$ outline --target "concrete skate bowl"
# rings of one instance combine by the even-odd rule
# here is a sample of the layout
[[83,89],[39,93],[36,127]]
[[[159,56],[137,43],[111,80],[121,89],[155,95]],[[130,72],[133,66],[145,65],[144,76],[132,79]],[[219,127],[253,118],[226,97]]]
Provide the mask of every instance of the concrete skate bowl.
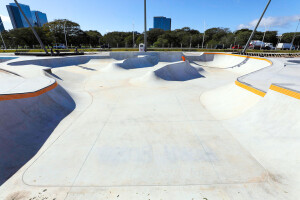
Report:
[[193,67],[187,62],[180,61],[182,62],[179,62],[167,65],[155,71],[154,72],[155,75],[160,78],[167,81],[186,81],[201,78],[205,78],[197,69]]
[[97,56],[81,56],[73,57],[53,58],[42,58],[34,59],[30,60],[30,59],[21,61],[11,62],[7,64],[10,66],[15,66],[34,65],[46,67],[56,68],[72,66],[79,65],[87,64],[88,63],[102,59],[108,59],[110,58],[108,54],[107,55]]
[[265,93],[254,87],[250,85],[239,80],[239,77],[243,76],[247,74],[255,72],[272,65],[272,62],[266,59],[261,58],[237,55],[230,54],[216,53],[205,53],[196,60],[191,61],[201,66],[205,69],[212,69],[224,70],[229,71],[236,74],[236,82],[221,86],[212,90],[204,92],[201,97],[201,102],[206,108],[216,119],[221,120],[230,119],[238,116],[246,112],[251,108],[257,104],[265,94]]
[[204,53],[197,56],[192,56],[186,55],[187,60],[188,60],[192,63],[208,68],[223,69],[242,75],[256,71],[265,67],[271,66],[272,62],[266,59],[262,58],[239,55],[222,53]]
[[[155,59],[154,62],[177,62],[182,60],[183,53],[179,52],[146,52],[148,53],[140,52],[111,52],[110,55],[110,57],[116,60],[123,60],[133,58],[135,58],[139,56],[150,56],[153,60],[153,58]],[[154,58],[155,57],[157,58]]]
[[64,118],[75,109],[75,103],[65,90],[55,83],[55,84],[46,88],[30,93],[4,95],[0,95],[0,115],[1,113],[0,123],[0,186],[13,175],[36,154],[60,122]]

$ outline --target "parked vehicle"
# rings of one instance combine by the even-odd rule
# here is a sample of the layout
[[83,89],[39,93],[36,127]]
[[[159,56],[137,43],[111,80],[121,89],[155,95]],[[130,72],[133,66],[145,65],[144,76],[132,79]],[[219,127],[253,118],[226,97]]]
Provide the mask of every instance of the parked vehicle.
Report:
[[275,48],[272,43],[265,43],[265,47],[262,49],[271,50],[275,50]]
[[111,48],[107,45],[101,45],[100,48],[104,49],[107,48]]
[[52,47],[55,49],[67,49],[67,47],[63,44],[57,44],[59,45],[55,44],[57,45]]
[[215,46],[215,49],[224,49],[224,46],[219,44]]
[[277,49],[284,50],[291,50],[289,49],[295,50],[295,49],[294,45],[293,47],[291,43],[278,43],[276,47]]
[[252,49],[258,49],[265,48],[265,43],[261,41],[257,40],[254,40],[250,42],[250,44],[249,48]]
[[235,45],[231,48],[234,49],[242,49],[244,47],[237,45]]

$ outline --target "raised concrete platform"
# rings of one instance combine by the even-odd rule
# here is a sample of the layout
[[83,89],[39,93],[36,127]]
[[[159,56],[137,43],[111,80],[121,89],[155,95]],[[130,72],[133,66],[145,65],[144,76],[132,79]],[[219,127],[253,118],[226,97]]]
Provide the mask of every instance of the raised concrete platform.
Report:
[[[298,156],[300,152],[299,144],[300,116],[296,111],[300,105],[299,99],[271,89],[267,90],[264,98],[234,83],[241,77],[258,70],[262,71],[268,67],[285,61],[219,54],[152,52],[146,54],[133,52],[121,53],[115,52],[69,58],[39,59],[27,57],[4,63],[3,69],[22,74],[29,79],[36,77],[45,77],[58,82],[66,91],[59,87],[37,97],[18,99],[20,105],[26,100],[33,101],[34,110],[29,106],[24,116],[20,107],[13,109],[14,101],[2,101],[7,112],[18,113],[18,119],[30,119],[25,127],[11,115],[0,123],[11,121],[18,130],[7,127],[0,135],[14,141],[10,134],[22,133],[21,128],[25,130],[22,140],[31,134],[45,133],[45,138],[35,141],[41,148],[32,149],[30,145],[18,144],[24,152],[31,151],[27,158],[32,158],[25,164],[16,166],[17,172],[0,186],[0,199],[87,199],[252,199],[298,199],[300,187],[298,169],[300,165]],[[58,120],[48,128],[45,122],[53,120],[56,113],[60,114]],[[22,156],[22,152],[4,148],[12,156]],[[52,74],[43,74],[44,67],[51,68]],[[259,80],[263,80],[258,71],[256,76]],[[186,56],[187,62],[182,62],[182,56]],[[40,116],[44,121],[35,122]],[[37,69],[36,73],[31,73],[31,69]],[[9,163],[13,164],[15,159],[10,159]],[[0,165],[5,160],[0,157]],[[37,131],[35,127],[45,128]]]

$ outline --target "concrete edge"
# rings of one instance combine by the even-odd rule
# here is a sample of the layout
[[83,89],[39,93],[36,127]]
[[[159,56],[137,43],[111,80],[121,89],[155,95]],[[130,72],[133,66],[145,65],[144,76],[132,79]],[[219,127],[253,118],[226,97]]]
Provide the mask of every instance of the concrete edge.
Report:
[[260,90],[250,86],[250,85],[243,83],[242,83],[237,80],[236,82],[235,80],[235,84],[238,86],[251,92],[262,97],[265,97],[266,93],[266,92]]
[[213,54],[222,55],[226,55],[240,57],[249,58],[253,59],[262,60],[267,62],[271,65],[273,65],[273,62],[265,58],[254,57],[250,56],[239,55],[235,54],[221,53],[214,53],[206,52],[203,54]]
[[57,82],[55,81],[54,83],[48,86],[37,91],[26,93],[12,94],[0,95],[0,101],[4,101],[11,100],[20,99],[36,97],[48,92],[54,89],[58,86]]
[[270,87],[271,90],[275,91],[288,96],[295,98],[300,100],[300,92],[293,90],[285,88],[284,87],[273,84]]

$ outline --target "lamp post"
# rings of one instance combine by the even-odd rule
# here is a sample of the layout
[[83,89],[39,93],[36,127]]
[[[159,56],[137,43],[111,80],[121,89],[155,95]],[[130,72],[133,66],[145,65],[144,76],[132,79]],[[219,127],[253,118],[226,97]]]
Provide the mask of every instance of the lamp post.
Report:
[[251,35],[245,47],[242,52],[242,54],[245,54],[248,47],[258,27],[264,15],[267,10],[267,9],[269,6],[271,2],[271,0],[269,0],[269,1],[262,14],[258,22]]
[[41,48],[43,48],[46,54],[48,54],[48,52],[40,38],[33,27],[25,14],[21,8],[18,2],[16,1],[18,0],[14,0],[17,6],[21,12],[25,19],[28,24],[32,30],[36,38],[40,44]]
[[298,29],[300,21],[300,19],[299,19],[297,27],[292,40],[290,49],[291,51],[294,43],[294,39],[295,40]]
[[146,53],[147,49],[147,11],[146,7],[147,8],[146,4],[146,0],[144,0],[144,50]]
[[[2,36],[2,32],[0,30],[0,34],[5,50],[6,48],[7,50],[6,45]],[[0,25],[3,25],[3,23],[2,21]]]
[[65,21],[64,24],[64,28],[65,40],[66,48],[68,48],[67,38],[66,31],[66,25],[67,21]]
[[202,44],[202,50],[204,47],[204,43],[205,37],[206,27],[205,20],[204,23],[204,30]]

